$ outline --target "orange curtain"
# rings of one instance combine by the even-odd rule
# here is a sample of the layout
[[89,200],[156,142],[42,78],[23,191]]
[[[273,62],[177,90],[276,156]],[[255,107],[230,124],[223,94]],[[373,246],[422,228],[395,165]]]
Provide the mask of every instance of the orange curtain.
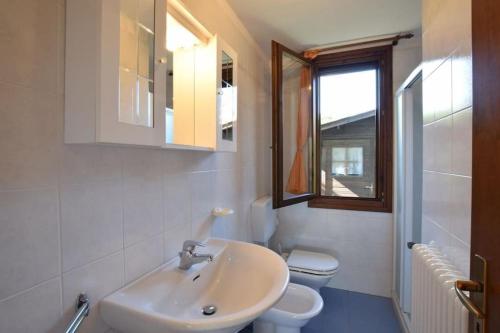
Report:
[[304,162],[304,156],[303,151],[308,141],[310,114],[311,75],[310,69],[307,67],[303,67],[301,71],[300,82],[300,87],[298,105],[298,113],[296,137],[297,150],[294,159],[294,161],[290,170],[286,191],[293,194],[302,194],[308,192],[308,180],[306,166]]

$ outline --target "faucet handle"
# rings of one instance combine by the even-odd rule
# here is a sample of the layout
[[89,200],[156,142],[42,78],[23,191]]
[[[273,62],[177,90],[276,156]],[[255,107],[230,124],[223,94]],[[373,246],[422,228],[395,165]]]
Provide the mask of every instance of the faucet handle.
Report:
[[183,244],[183,251],[192,251],[194,250],[196,246],[201,247],[205,247],[207,246],[203,243],[197,241],[189,240],[185,240]]

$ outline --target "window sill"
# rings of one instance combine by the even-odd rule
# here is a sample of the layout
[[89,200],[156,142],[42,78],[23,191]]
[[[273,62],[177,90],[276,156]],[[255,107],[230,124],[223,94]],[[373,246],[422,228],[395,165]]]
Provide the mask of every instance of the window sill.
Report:
[[334,197],[316,197],[308,201],[308,207],[311,208],[336,209],[343,210],[368,211],[373,212],[379,212],[392,213],[392,203],[384,200],[375,198],[373,199],[346,198]]

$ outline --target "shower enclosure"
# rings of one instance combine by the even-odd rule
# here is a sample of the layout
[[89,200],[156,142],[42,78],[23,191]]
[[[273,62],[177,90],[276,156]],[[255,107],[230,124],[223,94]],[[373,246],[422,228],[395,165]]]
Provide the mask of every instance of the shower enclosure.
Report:
[[423,130],[422,109],[422,84],[421,71],[418,67],[408,78],[396,93],[395,128],[396,139],[395,152],[395,211],[395,250],[394,266],[395,268],[393,290],[396,306],[408,326],[411,319],[411,244],[421,242],[422,202],[422,134]]

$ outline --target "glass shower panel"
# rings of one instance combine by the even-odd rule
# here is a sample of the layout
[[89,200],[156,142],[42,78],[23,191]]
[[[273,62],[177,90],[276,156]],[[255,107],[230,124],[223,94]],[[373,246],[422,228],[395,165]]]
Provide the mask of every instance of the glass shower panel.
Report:
[[422,203],[422,133],[423,129],[422,106],[422,82],[419,74],[397,97],[397,103],[396,124],[397,128],[396,163],[396,232],[396,264],[395,289],[401,311],[407,319],[411,319],[411,293],[412,285],[411,274],[412,260],[411,251],[408,246],[408,242],[421,243]]

